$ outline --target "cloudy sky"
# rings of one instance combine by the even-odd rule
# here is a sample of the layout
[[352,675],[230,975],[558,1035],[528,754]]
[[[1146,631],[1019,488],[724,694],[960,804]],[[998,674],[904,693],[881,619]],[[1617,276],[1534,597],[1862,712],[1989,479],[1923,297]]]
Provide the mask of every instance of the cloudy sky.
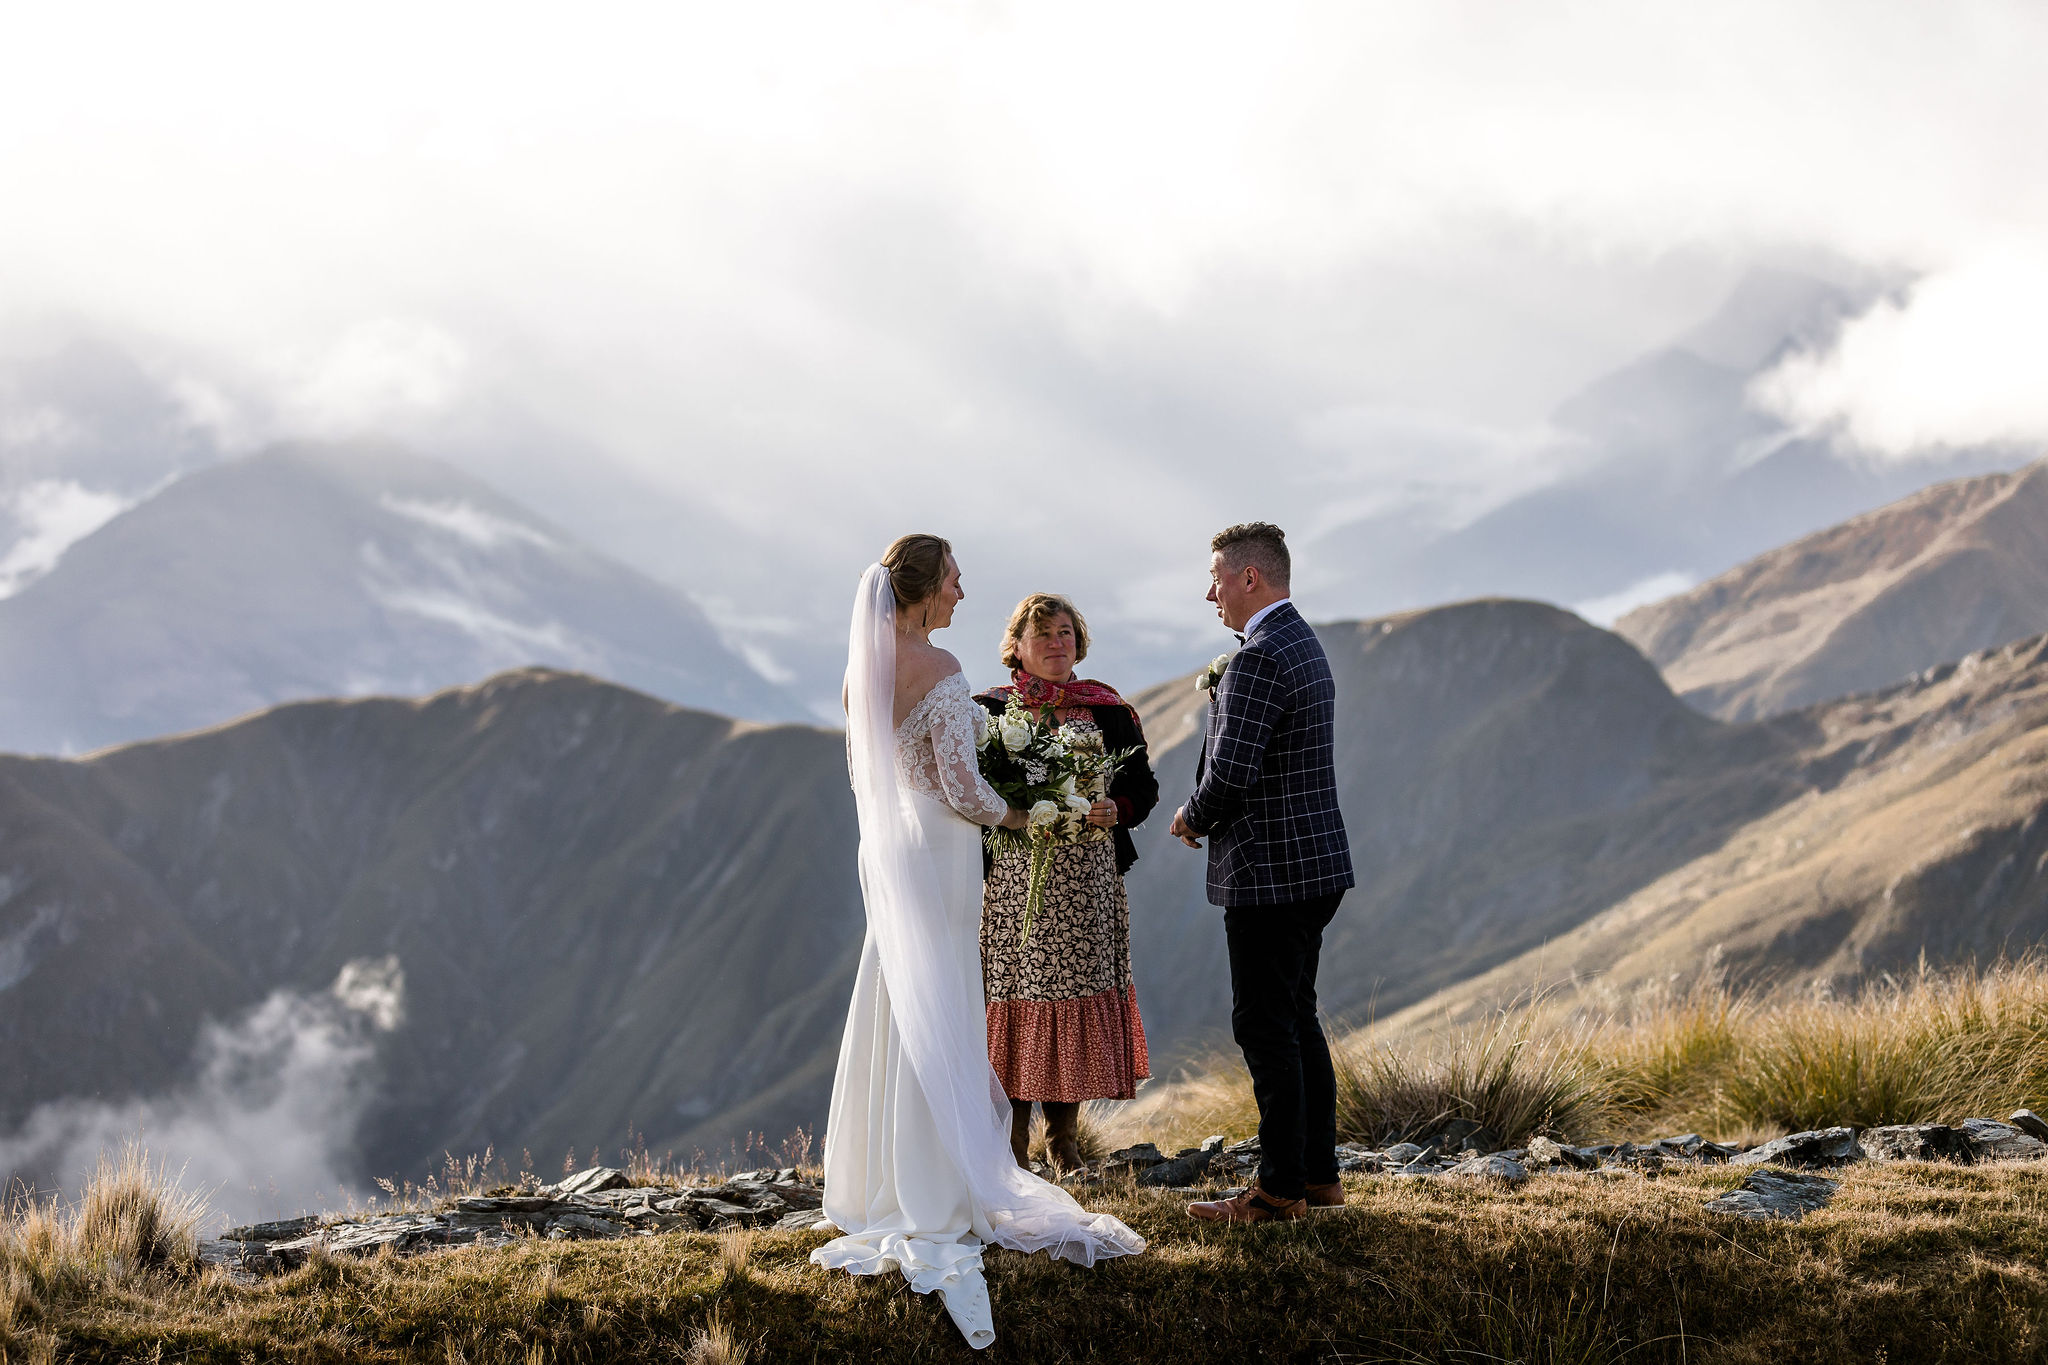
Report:
[[[81,336],[120,350],[161,392],[150,440],[233,454],[282,436],[388,433],[468,465],[605,548],[690,591],[786,663],[831,634],[858,568],[899,530],[938,529],[960,544],[972,609],[953,643],[985,675],[992,619],[1022,590],[1070,589],[1137,662],[1207,647],[1203,542],[1223,522],[1270,516],[1301,538],[1367,512],[1454,522],[1571,471],[1550,414],[1582,385],[1694,326],[1756,265],[1893,285],[1827,345],[1788,356],[1756,382],[1751,401],[1869,461],[1916,462],[1960,445],[2048,439],[2047,10],[2027,3],[1089,4],[477,5],[12,5],[0,22],[0,363],[29,366]],[[0,550],[0,583],[32,573],[127,493],[49,474],[97,437],[23,387],[0,388],[0,457],[43,476],[4,489],[21,536]]]

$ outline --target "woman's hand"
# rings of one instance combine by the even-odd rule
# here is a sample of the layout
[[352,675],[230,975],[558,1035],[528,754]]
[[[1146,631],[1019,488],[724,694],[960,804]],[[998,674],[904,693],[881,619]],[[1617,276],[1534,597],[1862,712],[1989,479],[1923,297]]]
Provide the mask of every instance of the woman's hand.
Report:
[[1113,800],[1106,799],[1096,799],[1092,805],[1087,817],[1087,823],[1098,828],[1110,828],[1118,822],[1118,810]]
[[999,824],[1000,828],[1011,830],[1022,830],[1027,827],[1029,819],[1028,812],[1011,806],[1005,813]]

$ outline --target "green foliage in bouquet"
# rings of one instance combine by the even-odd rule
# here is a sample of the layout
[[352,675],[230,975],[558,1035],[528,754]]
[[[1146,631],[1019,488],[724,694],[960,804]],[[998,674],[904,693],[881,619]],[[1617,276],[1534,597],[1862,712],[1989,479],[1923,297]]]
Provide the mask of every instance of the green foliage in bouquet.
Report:
[[1116,770],[1136,752],[1136,748],[1107,752],[1100,734],[1059,723],[1053,709],[1034,710],[1013,697],[1003,713],[990,716],[979,740],[980,768],[986,782],[1014,808],[1028,812],[1029,824],[1025,830],[990,829],[985,836],[993,853],[1007,847],[1028,849],[1031,856],[1029,891],[1019,939],[1025,940],[1040,909],[1053,848],[1080,842],[1089,829],[1086,817],[1095,800],[1105,797]]

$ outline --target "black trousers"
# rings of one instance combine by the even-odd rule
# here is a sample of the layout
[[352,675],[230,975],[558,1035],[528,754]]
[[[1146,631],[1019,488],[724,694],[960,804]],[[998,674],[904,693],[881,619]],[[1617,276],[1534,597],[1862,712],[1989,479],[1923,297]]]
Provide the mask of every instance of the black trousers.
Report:
[[1306,1185],[1336,1182],[1335,1079],[1328,1044],[1318,1018],[1316,980],[1322,935],[1344,897],[1341,891],[1293,904],[1226,907],[1225,924],[1232,981],[1232,1032],[1244,1055],[1260,1116],[1260,1184],[1268,1193],[1281,1198],[1302,1198]]

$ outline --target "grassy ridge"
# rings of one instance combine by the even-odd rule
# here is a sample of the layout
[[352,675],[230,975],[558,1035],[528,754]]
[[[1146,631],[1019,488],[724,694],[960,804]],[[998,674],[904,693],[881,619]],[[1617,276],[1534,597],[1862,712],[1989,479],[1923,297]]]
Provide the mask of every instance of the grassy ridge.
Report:
[[[1798,1225],[1744,1223],[1702,1208],[1739,1177],[1725,1168],[1538,1177],[1513,1190],[1456,1179],[1350,1178],[1351,1208],[1283,1228],[1215,1228],[1186,1219],[1183,1196],[1125,1185],[1083,1194],[1151,1239],[1148,1253],[1087,1271],[996,1251],[988,1259],[1000,1337],[986,1361],[1435,1360],[1562,1362],[2018,1361],[2048,1358],[2048,1161],[1972,1167],[1892,1162],[1844,1168],[1836,1201]],[[542,1242],[359,1261],[319,1258],[280,1280],[247,1286],[195,1262],[197,1211],[136,1153],[105,1167],[74,1209],[22,1204],[0,1221],[0,1360],[600,1361],[617,1359],[946,1361],[972,1358],[941,1308],[890,1279],[858,1280],[809,1266],[819,1233],[740,1232],[577,1244]],[[1847,1001],[1710,988],[1608,1003],[1549,998],[1413,1048],[1367,1031],[1341,1045],[1346,1136],[1372,1142],[1452,1116],[1476,1117],[1509,1141],[1542,1129],[1582,1140],[1695,1130],[1729,1139],[1813,1126],[1995,1116],[2048,1099],[2048,969],[2028,962],[1883,984]],[[1241,1074],[1220,1068],[1108,1117],[1103,1138],[1248,1134],[1253,1114]]]
[[[1976,970],[1924,971],[1905,981],[1883,980],[1844,1000],[1797,991],[1738,991],[1709,980],[1678,994],[1650,990],[1621,1001],[1547,994],[1500,1011],[1488,1024],[1427,1037],[1392,1037],[1372,1026],[1339,1036],[1332,1048],[1338,1070],[1341,1137],[1370,1144],[1421,1134],[1448,1117],[1474,1118],[1511,1143],[1538,1131],[1578,1141],[1651,1137],[1689,1131],[1724,1140],[1750,1139],[1836,1124],[1859,1126],[2006,1116],[2018,1105],[2048,1110],[2048,964],[2032,959]],[[1195,1142],[1208,1133],[1253,1131],[1257,1114],[1241,1062],[1221,1055],[1190,1077],[1094,1116],[1113,1142],[1157,1135],[1162,1141]]]
[[[1147,1254],[1085,1270],[999,1251],[988,1257],[1000,1337],[984,1361],[1442,1360],[1763,1362],[1857,1360],[2032,1361],[2048,1347],[2048,1169],[2032,1163],[1993,1169],[1890,1164],[1848,1170],[1835,1204],[1798,1225],[1755,1225],[1704,1212],[1702,1203],[1736,1177],[1711,1168],[1650,1178],[1538,1177],[1515,1191],[1464,1181],[1355,1179],[1350,1209],[1288,1226],[1232,1229],[1193,1224],[1171,1194],[1126,1188],[1090,1200],[1134,1224],[1153,1242]],[[570,1362],[620,1359],[962,1361],[973,1358],[936,1302],[909,1294],[899,1280],[822,1273],[805,1260],[823,1234],[762,1232],[573,1244],[533,1241],[498,1251],[453,1250],[412,1259],[322,1260],[256,1288],[204,1274],[103,1261],[35,1305],[16,1303],[2,1340],[6,1360]]]

